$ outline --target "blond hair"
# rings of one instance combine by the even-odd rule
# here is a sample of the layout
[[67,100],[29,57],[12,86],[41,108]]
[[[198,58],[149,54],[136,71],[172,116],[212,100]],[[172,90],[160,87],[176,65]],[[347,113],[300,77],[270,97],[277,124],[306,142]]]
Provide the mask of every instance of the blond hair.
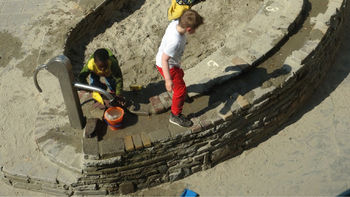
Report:
[[189,28],[195,29],[197,28],[204,23],[204,21],[203,17],[199,15],[196,11],[189,9],[191,10],[188,10],[184,11],[182,15],[179,20],[179,24],[182,28],[186,28],[191,27]]

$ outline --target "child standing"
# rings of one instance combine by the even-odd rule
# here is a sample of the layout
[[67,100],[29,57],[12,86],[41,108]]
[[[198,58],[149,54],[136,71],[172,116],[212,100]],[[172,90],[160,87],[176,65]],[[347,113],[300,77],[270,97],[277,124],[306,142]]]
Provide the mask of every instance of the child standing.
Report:
[[186,94],[186,86],[184,80],[183,81],[184,73],[181,67],[181,58],[183,54],[185,48],[186,42],[186,34],[193,34],[199,26],[203,24],[203,19],[196,11],[192,10],[186,10],[182,15],[179,20],[175,20],[171,22],[168,26],[164,35],[156,57],[156,61],[157,67],[162,76],[164,77],[166,90],[173,93],[171,112],[169,121],[174,124],[184,127],[189,127],[193,125],[192,121],[187,118],[182,114],[182,110]]

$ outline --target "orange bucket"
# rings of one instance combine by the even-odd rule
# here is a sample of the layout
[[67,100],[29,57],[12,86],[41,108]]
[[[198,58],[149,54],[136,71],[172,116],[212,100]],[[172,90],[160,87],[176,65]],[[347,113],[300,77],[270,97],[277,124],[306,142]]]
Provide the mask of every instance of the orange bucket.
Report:
[[105,111],[104,116],[105,122],[109,125],[110,129],[115,130],[117,130],[121,128],[122,127],[122,123],[124,115],[124,110],[122,108],[118,107],[113,107],[109,108]]

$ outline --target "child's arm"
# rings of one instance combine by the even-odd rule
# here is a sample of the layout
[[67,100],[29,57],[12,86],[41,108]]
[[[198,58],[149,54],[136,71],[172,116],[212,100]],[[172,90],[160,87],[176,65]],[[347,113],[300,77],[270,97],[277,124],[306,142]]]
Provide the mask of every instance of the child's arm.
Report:
[[87,79],[86,79],[90,73],[91,71],[89,69],[87,63],[83,68],[79,74],[78,79],[80,83],[88,84]]
[[168,54],[163,53],[162,56],[162,70],[164,75],[165,81],[165,85],[166,89],[168,92],[172,92],[173,83],[170,75],[168,60],[170,59],[170,56],[166,55]]
[[113,59],[112,62],[112,74],[114,81],[115,79],[116,85],[116,90],[115,94],[118,96],[122,94],[123,86],[123,76],[117,60],[115,59]]

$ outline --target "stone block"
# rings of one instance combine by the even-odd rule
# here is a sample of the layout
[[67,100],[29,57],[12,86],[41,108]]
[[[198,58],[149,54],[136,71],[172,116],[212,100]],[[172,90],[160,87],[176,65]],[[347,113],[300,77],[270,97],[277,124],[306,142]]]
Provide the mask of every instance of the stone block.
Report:
[[129,194],[135,192],[135,187],[133,183],[131,182],[124,182],[126,183],[121,183],[119,186],[120,193],[124,195]]
[[208,152],[212,147],[209,143],[205,145],[199,148],[198,147],[197,153],[200,154],[206,152]]
[[224,120],[217,114],[216,114],[212,116],[210,120],[214,125],[218,125],[224,122]]
[[321,40],[308,40],[300,50],[305,53],[309,54],[313,52],[316,48],[318,45],[320,41]]
[[166,110],[164,105],[161,102],[159,96],[153,96],[155,97],[151,97],[149,100],[151,104],[154,113],[159,114],[165,112],[165,110]]
[[142,141],[141,136],[137,134],[138,135],[133,135],[132,138],[134,145],[136,150],[142,149],[143,148],[143,144]]
[[72,192],[69,190],[62,189],[56,188],[46,187],[42,186],[42,190],[46,192],[47,193],[55,195],[68,195],[70,196]]
[[124,140],[121,138],[117,138],[115,139],[104,139],[99,143],[100,153],[101,157],[106,158],[106,157],[110,157],[119,156],[125,153],[124,146]]
[[128,107],[128,110],[132,113],[138,116],[149,116],[150,114],[150,105],[146,104],[140,104],[140,103],[136,105],[132,105]]
[[214,139],[209,141],[209,144],[212,146],[214,146],[220,143],[221,139],[220,141],[221,138],[216,138]]
[[189,133],[190,135],[191,131],[188,128],[180,127],[176,125],[172,124],[171,125],[170,123],[168,128],[172,138],[174,139],[185,135]]
[[98,118],[89,118],[88,120],[87,118],[87,122],[84,130],[84,137],[87,138],[91,138],[95,133],[96,132],[99,120]]
[[1,181],[7,185],[10,186],[12,186],[12,181],[6,178],[0,178],[0,182]]
[[23,162],[16,162],[12,164],[14,165],[8,166],[3,166],[2,169],[3,174],[5,178],[12,179],[24,182],[28,182],[28,172],[36,166],[28,165],[27,163]]
[[158,167],[158,171],[162,174],[165,174],[168,170],[168,166],[167,165],[163,165]]
[[149,132],[149,136],[151,140],[151,142],[157,142],[166,140],[170,138],[170,134],[168,130],[166,129],[162,130],[157,130],[150,133]]
[[189,176],[191,173],[191,169],[186,167],[187,168],[183,168],[184,176],[185,177]]
[[178,160],[175,160],[167,162],[167,166],[170,167],[168,168],[176,166],[178,164]]
[[57,157],[57,156],[61,151],[64,147],[63,145],[54,140],[49,138],[49,139],[45,140],[47,141],[38,142],[38,146],[40,147],[42,152],[46,155],[53,158]]
[[229,120],[233,118],[233,113],[232,109],[236,104],[239,95],[237,94],[239,93],[234,93],[225,103],[221,103],[216,109],[217,111],[217,115],[223,119],[225,121]]
[[158,174],[154,174],[156,175],[149,176],[147,179],[147,182],[149,187],[155,186],[162,183],[161,182],[162,175]]
[[102,189],[101,190],[97,190],[83,191],[75,191],[74,194],[76,196],[88,196],[92,195],[97,196],[103,196],[107,195],[107,191]]
[[30,185],[28,183],[20,182],[16,182],[12,181],[12,186],[16,188],[24,189],[28,189],[28,185]]
[[202,162],[204,159],[204,155],[208,153],[203,153],[205,154],[202,154],[194,156],[193,160],[197,162]]
[[293,51],[292,53],[292,57],[296,60],[300,60],[302,63],[302,59],[303,61],[308,55],[308,54],[300,50],[296,50],[298,51]]
[[84,156],[83,153],[77,153],[75,147],[69,145],[65,145],[60,152],[55,158],[50,158],[54,161],[60,165],[61,165],[70,169],[76,172],[81,172],[81,161]]
[[203,128],[202,127],[200,124],[194,124],[191,128],[192,133],[197,133],[201,131],[202,131]]
[[172,103],[172,99],[168,93],[169,92],[165,92],[161,94],[160,93],[159,98],[160,100],[163,105],[163,107],[164,105],[166,109],[169,109],[171,107]]
[[125,150],[129,152],[135,150],[135,149],[132,136],[125,136],[124,139]]
[[151,141],[149,137],[146,133],[142,132],[141,134],[141,138],[143,145],[143,146],[149,148],[147,147],[151,147]]
[[247,100],[247,99],[240,95],[237,97],[237,102],[239,106],[243,109],[245,109],[249,107],[250,105],[250,104]]
[[206,130],[201,130],[203,131],[199,133],[197,137],[207,137],[207,136],[212,134],[216,131],[215,128],[211,128]]
[[184,165],[193,163],[194,159],[193,161],[193,158],[188,158],[184,159],[180,161],[179,162],[180,165]]
[[191,169],[192,173],[194,173],[198,172],[202,170],[202,166],[200,165],[196,165],[198,166],[193,166]]
[[232,62],[234,66],[238,66],[240,69],[244,70],[246,69],[250,66],[249,63],[246,62],[246,61],[239,57],[234,57],[232,60]]
[[207,119],[203,119],[205,120],[200,120],[200,124],[204,131],[205,130],[212,128],[214,126],[213,122]]
[[[39,184],[28,184],[27,187],[27,189],[31,190],[40,191],[42,188],[43,187]],[[15,185],[14,187],[16,187]]]
[[216,163],[225,158],[229,155],[231,150],[230,149],[228,146],[225,146],[225,147],[218,149],[212,152],[211,157],[211,161],[214,163]]
[[96,184],[92,184],[90,185],[85,185],[76,187],[75,189],[79,191],[93,190],[97,190],[97,185]]
[[29,176],[31,181],[44,182],[42,183],[51,184],[57,184],[58,181],[57,180],[59,169],[58,171],[56,166],[51,166],[49,167],[43,164],[36,166],[29,171],[27,175]]
[[201,131],[202,131],[203,128],[202,127],[200,123],[200,119],[196,117],[194,118],[192,118],[191,121],[193,122],[193,126],[191,128],[192,133],[197,133]]
[[98,160],[100,158],[99,151],[99,146],[97,137],[93,137],[95,138],[82,138],[83,150],[84,157],[85,159],[89,159]]
[[232,137],[233,139],[235,135],[236,137],[238,132],[239,134],[239,130],[237,129],[233,129],[233,130],[226,132],[225,133],[221,138],[223,141],[223,139],[228,140],[232,140]]
[[183,169],[177,169],[176,171],[170,174],[169,173],[169,178],[170,182],[173,182],[180,179],[184,177],[184,173]]
[[234,102],[231,107],[231,111],[233,114],[233,118],[237,117],[240,113],[242,108],[241,107],[238,103],[239,102]]
[[77,182],[78,182],[79,176],[78,174],[73,174],[69,172],[71,171],[65,171],[61,169],[59,169],[56,177],[56,182],[60,184],[61,185],[63,185],[63,187],[67,187],[65,186],[71,185]]

